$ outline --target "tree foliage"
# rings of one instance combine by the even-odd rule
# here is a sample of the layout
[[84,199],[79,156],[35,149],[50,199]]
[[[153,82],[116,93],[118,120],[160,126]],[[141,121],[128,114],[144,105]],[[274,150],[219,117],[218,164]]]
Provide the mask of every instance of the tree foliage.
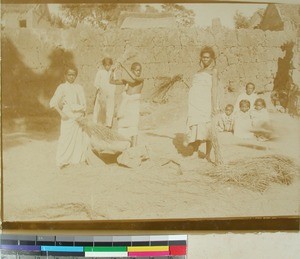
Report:
[[193,10],[188,9],[182,5],[169,3],[167,4],[162,4],[163,13],[164,12],[165,12],[173,14],[176,19],[177,22],[180,26],[189,27],[195,24],[195,14]]
[[66,27],[76,27],[79,23],[83,23],[91,25],[91,26],[101,28],[105,30],[108,25],[115,26],[117,23],[119,15],[123,11],[135,11],[135,12],[140,10],[140,4],[121,4],[111,3],[109,4],[62,4],[61,8],[62,12],[62,21]]
[[240,12],[238,11],[237,10],[234,16],[234,20],[235,28],[238,29],[245,28],[245,29],[250,27],[250,18],[247,17]]
[[[61,7],[62,14],[61,17],[61,23],[66,27],[76,27],[79,23],[83,23],[88,24],[94,27],[106,30],[108,26],[112,27],[117,25],[118,19],[122,11],[137,12],[141,12],[141,4],[123,4],[111,3],[109,4],[62,4]],[[186,8],[182,5],[176,4],[162,4],[160,10],[151,5],[146,5],[144,13],[159,13],[159,12],[172,14],[176,19],[177,23],[182,26],[188,27],[193,25],[195,21],[195,15],[194,11]]]

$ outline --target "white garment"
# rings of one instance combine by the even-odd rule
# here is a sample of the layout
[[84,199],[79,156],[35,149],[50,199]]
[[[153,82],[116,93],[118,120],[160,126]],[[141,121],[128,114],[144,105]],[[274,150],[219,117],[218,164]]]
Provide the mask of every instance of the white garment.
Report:
[[192,83],[192,85],[189,91],[188,102],[188,107],[187,130],[187,134],[188,142],[191,143],[197,140],[206,140],[210,139],[210,133],[211,111],[211,97],[212,79],[212,75],[204,71],[195,74]]
[[252,128],[252,122],[250,114],[250,112],[243,112],[239,110],[239,111],[236,112],[234,118],[234,136],[244,139],[252,139],[254,138],[254,134],[251,132]]
[[233,126],[233,113],[228,116],[227,117],[226,113],[222,113],[219,117],[219,118],[218,122],[217,127],[220,132],[225,132],[223,131],[229,132],[233,130],[232,128]]
[[129,95],[125,92],[123,92],[122,97],[122,99],[118,113],[118,133],[123,136],[127,138],[138,135],[139,118],[140,114],[140,102],[141,94],[137,94]]
[[248,100],[250,103],[250,110],[253,110],[254,108],[254,104],[257,98],[258,98],[257,94],[253,93],[250,95],[249,95],[245,92],[243,93],[242,93],[238,96],[234,109],[236,111],[240,111],[240,107],[239,104],[241,100]]
[[104,69],[99,69],[96,75],[94,84],[97,89],[100,89],[100,91],[97,95],[93,113],[93,121],[94,123],[98,123],[99,115],[101,107],[101,101],[102,99],[104,103],[105,115],[105,125],[111,127],[112,125],[113,118],[115,105],[115,95],[116,85],[110,83],[110,78],[112,71],[108,71]]
[[266,126],[268,126],[270,122],[269,114],[266,108],[262,108],[264,109],[258,110],[255,109],[251,112],[252,124],[254,128],[258,128]]
[[75,84],[66,83],[59,85],[50,102],[50,107],[62,106],[62,110],[69,118],[66,120],[61,120],[60,136],[58,141],[58,145],[56,157],[56,162],[59,167],[70,164],[76,164],[81,162],[86,161],[86,153],[88,148],[89,142],[89,138],[87,134],[83,130],[76,121],[76,119],[84,115],[86,107],[84,92],[82,86]]

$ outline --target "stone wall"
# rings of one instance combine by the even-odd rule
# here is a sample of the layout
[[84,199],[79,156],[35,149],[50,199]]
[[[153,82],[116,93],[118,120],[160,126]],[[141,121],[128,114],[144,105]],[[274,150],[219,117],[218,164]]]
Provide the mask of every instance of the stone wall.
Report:
[[[122,55],[128,46],[133,46],[139,53],[136,57],[128,61],[125,65],[129,67],[131,62],[138,61],[143,64],[143,74],[146,79],[144,97],[149,94],[156,82],[156,78],[160,76],[172,76],[179,73],[183,74],[187,82],[190,82],[191,77],[198,69],[198,58],[200,49],[205,45],[213,46],[217,54],[217,65],[220,78],[224,85],[233,84],[239,92],[246,82],[253,81],[259,89],[272,89],[277,67],[278,58],[285,56],[280,47],[287,41],[296,41],[296,34],[292,32],[274,32],[258,30],[231,30],[223,28],[211,28],[206,29],[194,28],[182,30],[166,29],[155,29],[133,30],[127,29],[102,32],[88,28],[72,29],[67,30],[57,29],[46,30],[36,29],[23,29],[5,30],[3,34],[5,39],[9,40],[15,48],[26,67],[36,74],[44,74],[53,64],[49,58],[55,50],[62,49],[69,52],[79,69],[78,82],[85,86],[88,98],[92,98],[94,92],[93,83],[97,68],[101,63],[101,59],[108,54],[115,60]],[[3,67],[8,61],[9,57],[3,56]],[[43,83],[47,86],[47,80]]]

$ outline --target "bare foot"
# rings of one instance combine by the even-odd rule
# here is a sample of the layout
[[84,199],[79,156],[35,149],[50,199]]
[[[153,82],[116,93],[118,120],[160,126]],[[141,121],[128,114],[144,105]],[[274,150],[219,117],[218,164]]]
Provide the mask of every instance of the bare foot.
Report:
[[62,164],[64,165],[60,165],[59,168],[61,170],[67,167],[69,164]]
[[201,152],[203,151],[198,151],[198,157],[201,159],[207,158],[206,157],[205,153]]
[[205,158],[208,162],[214,164],[212,165],[216,165],[216,163],[211,160],[210,155],[206,155]]

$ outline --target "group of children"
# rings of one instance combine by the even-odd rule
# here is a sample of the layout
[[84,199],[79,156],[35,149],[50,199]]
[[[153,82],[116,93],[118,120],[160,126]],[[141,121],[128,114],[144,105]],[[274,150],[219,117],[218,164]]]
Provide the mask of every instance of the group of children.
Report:
[[[142,67],[141,64],[136,62],[131,65],[131,69],[127,70],[120,62],[114,65],[111,58],[106,57],[102,61],[102,67],[98,69],[95,79],[94,84],[97,89],[93,113],[93,123],[103,123],[107,128],[112,128],[115,111],[115,94],[117,85],[125,85],[122,95],[122,99],[117,112],[117,129],[118,133],[130,141],[131,146],[136,146],[137,142],[141,95],[144,80],[141,76]],[[61,117],[61,128],[60,137],[58,143],[57,162],[58,166],[62,167],[66,165],[79,163],[86,160],[86,155],[89,144],[89,139],[86,132],[81,128],[77,122],[78,118],[86,116],[86,102],[82,86],[75,83],[77,75],[77,69],[74,67],[68,67],[66,71],[66,83],[60,84],[50,102],[50,107],[55,108]],[[265,101],[257,96],[254,91],[256,86],[252,83],[246,84],[246,91],[239,96],[235,106],[228,104],[225,108],[225,112],[221,114],[217,126],[219,131],[226,132],[233,132],[234,136],[244,139],[252,139],[256,138],[263,141],[268,139],[268,135],[263,134],[269,130],[270,123]],[[189,143],[200,142],[206,141],[207,145],[207,160],[210,160],[211,141],[209,137],[211,97],[212,80],[213,76],[214,58],[213,52],[209,49],[201,52],[201,61],[203,66],[194,79],[189,95],[188,132]],[[105,110],[105,120],[100,122],[99,117],[101,110]]]
[[108,128],[112,128],[114,113],[115,115],[115,96],[116,86],[121,85],[125,85],[125,88],[122,94],[122,99],[117,114],[117,125],[118,133],[124,137],[128,138],[131,142],[131,146],[136,146],[137,142],[138,128],[140,105],[141,92],[143,87],[143,78],[141,78],[141,74],[142,68],[141,64],[136,62],[131,65],[130,72],[119,63],[115,66],[113,66],[113,62],[111,58],[104,58],[102,61],[103,68],[99,68],[98,72],[97,72],[94,84],[97,89],[96,97],[93,114],[93,122],[98,124],[100,111],[103,107],[105,111],[105,122],[103,122]]
[[257,140],[262,141],[268,140],[268,135],[270,128],[270,121],[268,112],[266,108],[266,104],[264,98],[259,98],[254,91],[256,86],[252,83],[248,83],[246,86],[246,90],[244,93],[240,94],[235,105],[230,104],[226,105],[224,113],[220,115],[217,127],[220,132],[232,132],[236,137],[244,139],[253,139],[257,138]]
[[[129,140],[132,146],[136,146],[137,141],[141,91],[143,87],[143,78],[141,78],[141,72],[142,68],[141,64],[136,62],[131,65],[131,69],[128,70],[119,63],[114,67],[112,59],[107,57],[102,60],[103,67],[98,69],[94,83],[97,90],[94,106],[93,117],[93,123],[99,123],[99,116],[103,107],[105,111],[105,121],[100,122],[109,128],[112,128],[114,114],[115,112],[115,93],[117,85],[125,85],[125,87],[117,116],[117,127],[118,133]],[[59,85],[50,101],[50,108],[54,108],[59,114],[61,118],[60,136],[58,142],[58,146],[56,158],[56,164],[61,168],[70,164],[75,164],[87,161],[87,151],[89,147],[89,136],[81,126],[77,123],[79,119],[86,115],[86,102],[83,87],[75,82],[78,72],[76,67],[69,65],[65,72],[65,83]]]

